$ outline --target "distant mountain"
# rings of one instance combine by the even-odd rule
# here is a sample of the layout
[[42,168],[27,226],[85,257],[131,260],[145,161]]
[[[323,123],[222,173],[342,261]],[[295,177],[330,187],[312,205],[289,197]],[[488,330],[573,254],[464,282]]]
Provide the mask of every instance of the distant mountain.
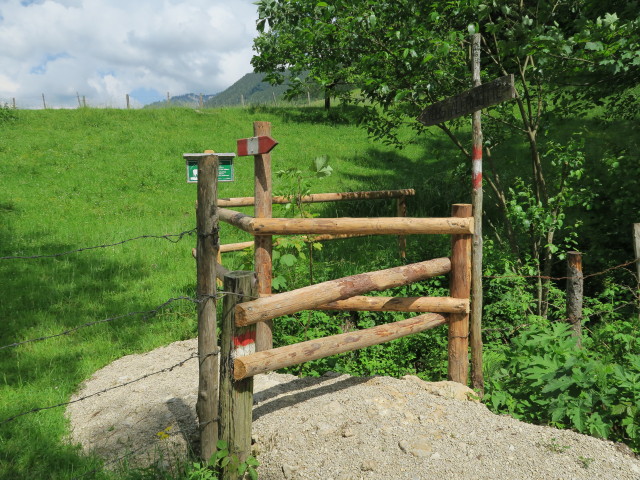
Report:
[[[257,73],[248,73],[224,91],[216,95],[205,103],[206,107],[234,106],[243,104],[247,105],[264,104],[273,104],[277,102],[285,101],[284,94],[288,88],[287,84],[273,86],[264,80],[265,74]],[[310,93],[311,101],[323,98],[315,88]],[[305,95],[304,98],[295,99],[290,102],[294,103],[307,103],[309,98]]]
[[[203,106],[207,108],[227,106],[252,105],[260,104],[265,105],[281,102],[286,102],[294,104],[306,104],[310,101],[322,100],[324,97],[322,91],[319,87],[312,87],[308,95],[291,100],[285,100],[284,95],[288,88],[287,84],[273,86],[269,83],[263,81],[266,74],[256,73],[248,73],[224,91],[216,94],[202,96]],[[200,106],[200,94],[189,93],[171,98],[169,105],[166,100],[148,104],[143,108],[164,108],[168,106],[182,106],[196,108]]]
[[[189,93],[170,97],[170,102],[168,105],[166,100],[155,102],[147,105],[143,108],[163,108],[168,106],[177,106],[198,108],[200,105],[200,94]],[[204,105],[206,102],[218,94],[202,94],[202,101]]]

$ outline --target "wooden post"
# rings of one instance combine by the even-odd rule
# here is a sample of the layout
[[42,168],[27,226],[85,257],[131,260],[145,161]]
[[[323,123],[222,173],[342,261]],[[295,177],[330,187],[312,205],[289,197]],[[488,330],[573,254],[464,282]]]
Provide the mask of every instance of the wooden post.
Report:
[[167,105],[170,105],[171,100],[170,93],[171,92],[167,92]]
[[199,382],[196,409],[198,417],[201,446],[200,458],[207,463],[215,451],[218,438],[218,382],[219,378],[217,337],[216,328],[216,272],[215,263],[219,242],[219,228],[216,202],[217,192],[218,157],[214,155],[204,154],[198,159],[197,210],[197,253],[196,257],[197,269],[198,329]]
[[14,96],[12,99],[13,107],[13,109],[16,109],[16,100]]
[[202,108],[203,108],[203,95],[204,94],[200,93],[199,98],[199,107]]
[[[406,217],[407,215],[406,198],[403,194],[403,196],[397,198],[397,217]],[[403,234],[398,236],[399,253],[402,260],[406,260],[406,238]]]
[[[636,264],[638,281],[637,285],[638,293],[640,295],[640,223],[635,223],[633,226],[634,244],[634,248]],[[639,321],[640,319],[640,310],[639,312]]]
[[308,106],[311,106],[311,103],[310,92],[311,91],[307,90],[308,104]]
[[[254,155],[254,173],[255,177],[254,192],[255,203],[254,212],[254,218],[272,218],[272,202],[271,154]],[[258,294],[270,294],[272,281],[272,235],[256,235],[254,255],[255,269],[258,280]],[[272,331],[272,321],[258,323],[256,334],[256,347],[257,351],[267,350],[273,348]],[[271,122],[253,122],[254,136],[271,136]]]
[[[237,455],[239,462],[244,462],[251,453],[251,434],[253,395],[253,377],[235,381],[234,376],[234,360],[249,354],[255,353],[255,326],[241,327],[235,327],[235,308],[237,304],[254,298],[257,294],[257,278],[254,272],[242,271],[233,271],[224,276],[224,291],[226,292],[223,303],[223,317],[221,337],[220,394],[220,439],[226,442],[231,454]],[[224,472],[224,479],[234,480],[238,478],[237,471],[230,464]]]
[[573,251],[567,253],[567,271],[566,306],[567,322],[571,324],[572,328],[572,334],[577,340],[577,347],[581,349],[581,327],[583,299],[583,282],[582,259],[581,253]]
[[245,103],[244,96],[245,95],[241,94],[241,101],[242,107],[245,107]]
[[80,109],[82,106],[80,98],[79,93],[80,92],[77,92],[77,99],[79,107]]
[[274,103],[275,106],[277,104],[275,92],[272,92]]
[[83,95],[82,100],[83,98],[83,107],[85,107],[85,109],[87,105],[86,102],[86,96]]
[[[483,188],[482,183],[483,167],[482,163],[483,137],[481,127],[481,110],[476,110],[472,115],[472,199],[474,222],[474,228],[472,258],[472,274],[471,289],[472,307],[470,321],[471,371],[471,385],[482,396],[484,392],[484,384],[482,354],[483,345],[482,338],[482,315],[483,299],[482,276],[483,245],[482,230],[483,204]],[[481,86],[480,69],[480,48],[481,34],[473,34],[472,39],[472,71],[473,87]]]
[[126,108],[129,109],[130,109],[130,98],[128,92],[126,95]]
[[[449,315],[448,354],[448,379],[466,385],[468,378],[469,313],[453,313]],[[471,257],[472,235],[452,235],[452,248],[450,282],[451,298],[469,298],[470,294],[471,270]],[[472,212],[472,205],[466,204],[455,204],[452,208],[452,217],[469,217]]]
[[46,109],[47,109],[45,98],[44,92],[43,94],[42,92],[43,108]]

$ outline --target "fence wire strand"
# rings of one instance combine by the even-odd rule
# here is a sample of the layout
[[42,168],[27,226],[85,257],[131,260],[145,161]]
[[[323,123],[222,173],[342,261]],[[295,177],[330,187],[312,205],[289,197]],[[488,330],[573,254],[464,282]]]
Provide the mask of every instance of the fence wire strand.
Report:
[[[130,381],[119,384],[67,402],[62,402],[57,404],[44,407],[39,407],[26,411],[20,413],[0,421],[0,425],[3,425],[23,416],[30,414],[61,407],[80,402],[99,395],[103,394],[112,390],[124,387],[145,379],[155,375],[171,371],[176,368],[182,366],[189,361],[199,356],[197,352],[193,354],[181,361],[173,365],[154,372],[149,373]],[[214,356],[220,353],[217,351],[205,355],[204,358],[210,356]]]
[[[552,280],[556,281],[565,280],[572,278],[567,276],[559,277],[548,276],[538,275],[530,275],[511,274],[507,275],[483,275],[483,278],[492,279],[515,278],[530,278],[548,280]],[[640,257],[618,265],[610,267],[602,271],[593,274],[583,275],[583,279],[599,276],[607,273],[611,271],[626,267],[632,264],[640,262]]]
[[[53,254],[49,254],[26,256],[8,256],[0,257],[0,260],[27,259],[52,258],[95,249],[106,248],[121,245],[125,243],[137,240],[154,238],[155,239],[163,239],[177,244],[184,236],[191,235],[196,232],[196,228],[176,234],[156,235],[143,235],[113,243],[87,247],[77,249]],[[173,237],[178,237],[174,241]]]

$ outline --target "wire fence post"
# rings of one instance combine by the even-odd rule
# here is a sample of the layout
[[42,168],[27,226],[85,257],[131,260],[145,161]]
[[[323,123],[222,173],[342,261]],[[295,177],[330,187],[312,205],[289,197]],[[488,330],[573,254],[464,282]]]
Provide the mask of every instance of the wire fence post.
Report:
[[567,322],[572,326],[572,334],[577,340],[577,347],[581,348],[582,344],[581,339],[581,327],[583,299],[583,281],[582,256],[580,252],[571,251],[567,253],[567,281],[566,296],[567,308],[566,306]]
[[[224,283],[223,318],[221,328],[220,397],[220,439],[227,443],[230,454],[236,455],[240,463],[244,462],[251,453],[251,436],[253,393],[253,377],[238,380],[234,379],[234,359],[256,352],[256,326],[238,327],[235,322],[236,304],[255,299],[257,295],[257,277],[255,272],[245,271],[228,272],[224,277]],[[227,480],[235,480],[239,478],[236,466],[230,464],[225,467],[223,478]]]
[[[469,362],[468,354],[469,346],[469,313],[450,313],[449,318],[448,349],[448,379],[467,386]],[[469,299],[471,286],[471,257],[472,235],[463,234],[451,235],[452,252],[451,257],[450,288],[450,296],[454,298],[464,298]],[[453,204],[451,217],[472,217],[472,204]]]
[[218,156],[211,154],[203,153],[198,159],[197,210],[197,241],[196,254],[197,273],[199,382],[196,409],[198,417],[201,446],[200,458],[207,463],[215,452],[218,436],[218,386],[219,374],[216,323],[216,272],[215,261],[219,247],[219,234],[218,215],[216,202],[217,194]]
[[[271,164],[271,153],[254,155],[255,195],[255,218],[272,218],[272,187]],[[272,276],[272,248],[273,244],[271,235],[255,235],[254,266],[258,279],[258,290],[260,294],[271,294]],[[257,332],[256,347],[258,351],[268,350],[273,347],[272,332],[273,322],[269,321],[257,324]],[[257,122],[253,123],[254,136],[271,136],[271,122]]]

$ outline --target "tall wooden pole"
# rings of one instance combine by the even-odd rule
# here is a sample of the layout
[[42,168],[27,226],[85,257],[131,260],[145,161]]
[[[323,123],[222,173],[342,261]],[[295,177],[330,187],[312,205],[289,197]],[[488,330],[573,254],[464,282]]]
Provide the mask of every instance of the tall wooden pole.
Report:
[[[449,315],[448,352],[448,378],[453,381],[467,385],[468,375],[469,313],[453,313]],[[452,247],[450,282],[450,296],[454,298],[469,298],[471,279],[471,257],[472,235],[451,235]],[[452,217],[469,217],[472,213],[472,205],[466,204],[455,204],[452,208]]]
[[[482,338],[482,310],[483,304],[482,271],[483,246],[482,231],[483,199],[482,176],[483,172],[482,159],[482,145],[483,139],[481,127],[481,110],[472,113],[472,199],[474,222],[474,228],[472,258],[472,278],[470,334],[471,352],[471,379],[472,387],[482,395],[484,391],[484,384],[482,354],[483,345]],[[472,39],[472,69],[473,87],[481,86],[480,69],[480,34],[473,34]]]
[[[271,154],[254,155],[254,164],[255,186],[254,193],[255,201],[254,218],[272,218],[272,193]],[[255,268],[258,280],[258,294],[271,294],[272,276],[272,235],[256,235],[254,256]],[[272,320],[257,324],[256,336],[256,346],[257,352],[273,348]],[[254,136],[271,136],[271,122],[253,122]]]
[[80,99],[79,92],[77,92],[77,99],[79,107],[82,107],[81,101]]
[[[220,438],[228,444],[230,454],[237,455],[239,462],[244,462],[251,453],[251,434],[253,395],[253,377],[240,380],[234,380],[234,360],[250,354],[255,353],[255,325],[244,327],[235,327],[235,308],[237,304],[253,299],[257,294],[257,279],[254,272],[242,271],[233,271],[224,276],[224,291],[229,293],[224,296],[221,341],[220,392]],[[224,473],[223,479],[235,480],[238,478],[237,469],[229,465]]]
[[[407,217],[406,197],[402,196],[397,199],[397,217]],[[400,256],[402,260],[406,260],[406,237],[405,235],[398,236],[398,241]]]
[[43,108],[46,109],[47,109],[45,98],[44,92],[43,94],[42,92]]
[[130,97],[128,93],[126,95],[126,108],[129,109],[130,109]]
[[567,252],[567,277],[566,300],[566,307],[567,321],[572,325],[572,334],[577,340],[577,347],[581,349],[581,329],[583,298],[583,281],[582,258],[581,253],[573,251]]
[[217,192],[218,156],[204,153],[198,160],[197,209],[197,256],[198,340],[199,378],[198,395],[196,409],[198,417],[201,446],[200,457],[207,463],[215,451],[218,438],[218,383],[219,377],[217,335],[216,328],[216,271],[215,262],[219,245],[219,228],[216,202]]
[[[634,244],[634,248],[636,263],[637,272],[638,280],[637,288],[640,293],[640,223],[635,223],[633,226]],[[640,311],[639,313],[639,320],[640,318]]]

